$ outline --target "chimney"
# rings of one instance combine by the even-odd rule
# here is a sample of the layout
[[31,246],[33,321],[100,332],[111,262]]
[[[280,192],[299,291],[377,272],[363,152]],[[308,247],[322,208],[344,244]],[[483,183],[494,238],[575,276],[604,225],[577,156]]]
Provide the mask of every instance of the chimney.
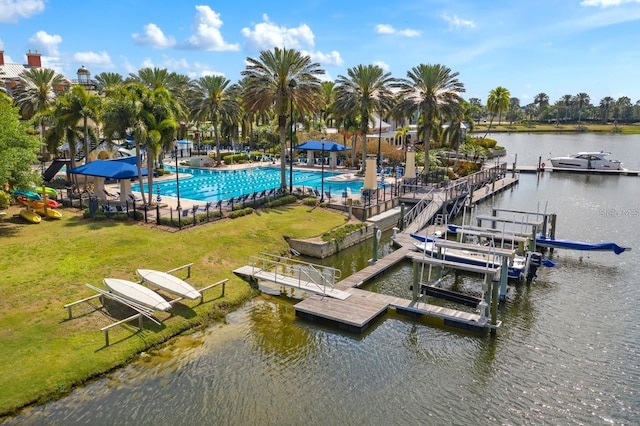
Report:
[[41,66],[41,56],[37,51],[33,54],[30,49],[27,55],[27,62],[28,66],[40,68]]
[[5,65],[4,58],[4,51],[0,50],[0,66],[1,66]]

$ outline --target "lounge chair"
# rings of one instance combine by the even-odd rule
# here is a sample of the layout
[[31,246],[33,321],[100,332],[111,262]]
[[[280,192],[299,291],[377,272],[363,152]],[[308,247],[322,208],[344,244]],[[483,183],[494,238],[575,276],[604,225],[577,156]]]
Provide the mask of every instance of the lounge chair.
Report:
[[129,198],[135,203],[139,203],[143,202],[142,198],[139,197],[134,195],[135,194],[129,194]]
[[120,194],[118,193],[111,193],[109,192],[105,189],[103,189],[104,194],[108,197],[106,198],[111,198],[115,199],[118,198]]

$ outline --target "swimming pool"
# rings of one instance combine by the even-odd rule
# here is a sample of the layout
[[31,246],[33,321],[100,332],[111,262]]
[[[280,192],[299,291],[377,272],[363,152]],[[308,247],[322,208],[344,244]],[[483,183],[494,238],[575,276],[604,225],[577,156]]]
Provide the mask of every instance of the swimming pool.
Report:
[[[179,167],[179,180],[180,198],[209,202],[215,202],[254,193],[258,193],[280,187],[280,168],[262,167],[234,170],[214,170]],[[357,180],[342,182],[331,181],[326,179],[339,175],[339,173],[324,171],[324,191],[340,195],[348,188],[351,193],[359,194],[364,182],[363,180]],[[322,191],[322,173],[318,171],[293,170],[293,189],[300,187],[310,188]],[[159,193],[163,196],[177,197],[176,182],[174,175],[174,179],[153,182],[153,192],[155,197]],[[140,191],[139,185],[132,185],[132,191]],[[165,169],[175,172],[175,167],[165,167]],[[289,184],[289,169],[285,178]],[[146,192],[147,186],[145,182],[144,187]]]

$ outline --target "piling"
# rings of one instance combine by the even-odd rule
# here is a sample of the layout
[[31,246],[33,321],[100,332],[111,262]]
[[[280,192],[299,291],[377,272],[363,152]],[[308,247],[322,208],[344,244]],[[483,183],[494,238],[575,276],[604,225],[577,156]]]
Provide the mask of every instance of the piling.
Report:
[[[499,281],[494,274],[491,279],[492,289],[492,295],[491,300],[492,298],[491,311],[491,324],[495,326],[497,325],[497,315],[498,309],[497,309],[499,294]],[[491,334],[494,335],[496,334],[496,328],[491,328]]]

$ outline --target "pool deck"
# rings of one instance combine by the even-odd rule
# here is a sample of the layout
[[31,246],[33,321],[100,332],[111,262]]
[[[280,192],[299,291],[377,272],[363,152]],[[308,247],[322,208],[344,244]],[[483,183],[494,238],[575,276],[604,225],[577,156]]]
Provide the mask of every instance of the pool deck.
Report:
[[[265,161],[257,162],[229,165],[214,168],[208,167],[202,167],[180,166],[197,169],[221,171],[226,171],[241,170],[261,167],[280,168],[280,162],[273,163]],[[190,209],[194,206],[202,206],[206,204],[206,201],[194,200],[180,196],[180,205],[182,209]],[[161,203],[166,206],[176,210],[178,204],[178,198],[174,197],[162,195]],[[321,171],[321,165],[312,166],[308,166],[304,163],[294,164],[294,170],[305,171]],[[351,174],[356,173],[351,169],[346,169],[342,167],[331,169],[325,168],[325,171],[334,173]],[[161,182],[171,180],[175,180],[175,174],[158,177],[154,177],[154,182]],[[105,189],[110,192],[115,192],[119,191],[120,186],[118,183],[105,185]],[[332,199],[336,202],[342,202],[341,194],[333,194]],[[185,173],[180,173],[180,177],[189,177],[192,175]],[[140,192],[132,191],[133,194],[140,196]]]

